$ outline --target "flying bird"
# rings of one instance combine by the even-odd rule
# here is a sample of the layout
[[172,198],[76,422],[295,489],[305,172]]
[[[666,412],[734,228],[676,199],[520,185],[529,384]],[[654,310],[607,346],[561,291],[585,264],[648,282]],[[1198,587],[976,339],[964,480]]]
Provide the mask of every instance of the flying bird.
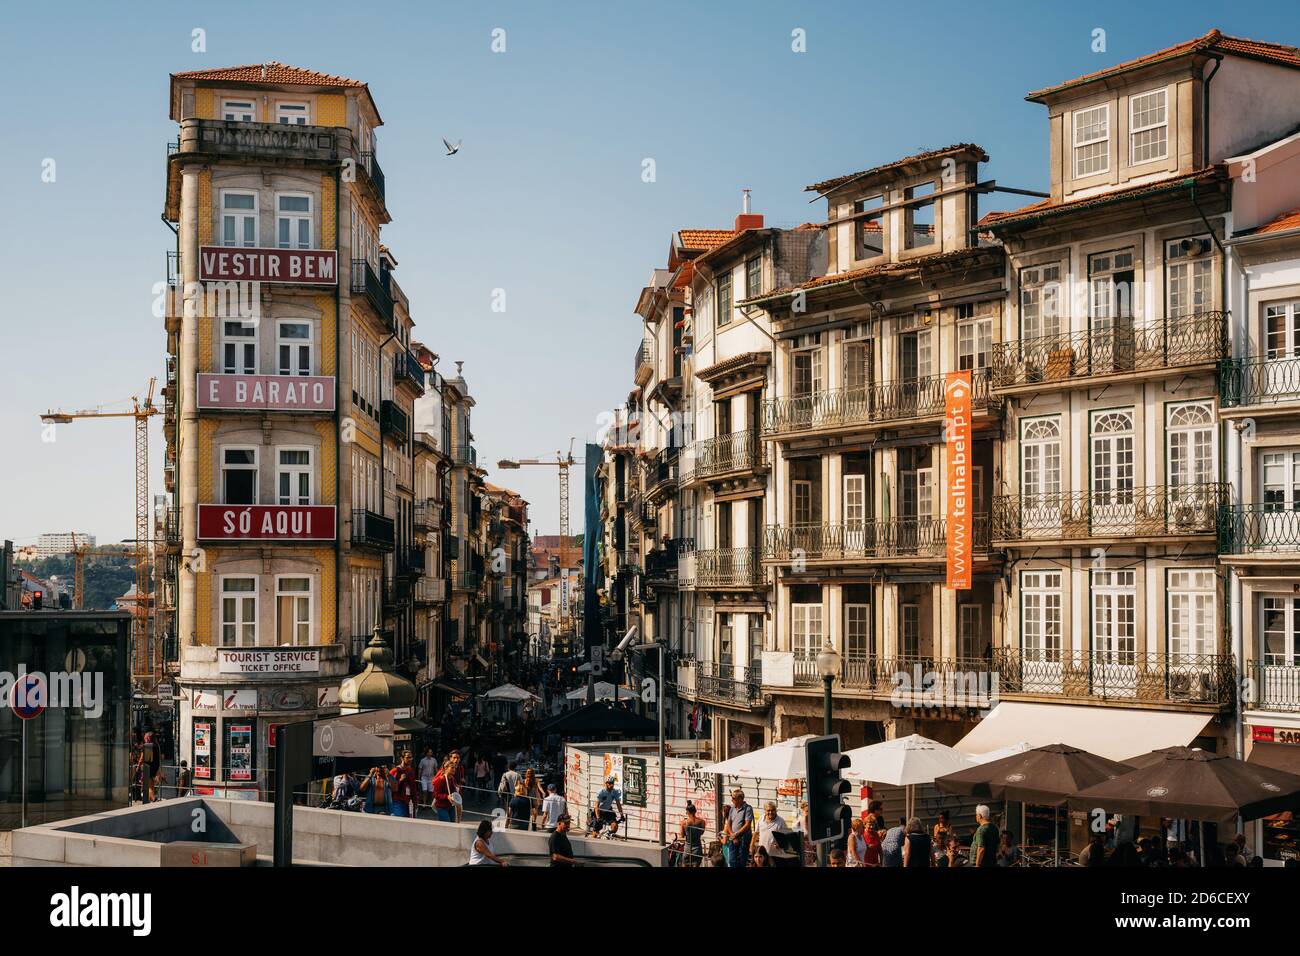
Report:
[[445,137],[442,140],[446,149],[446,155],[449,156],[456,154],[461,148],[461,141],[459,141],[453,146]]

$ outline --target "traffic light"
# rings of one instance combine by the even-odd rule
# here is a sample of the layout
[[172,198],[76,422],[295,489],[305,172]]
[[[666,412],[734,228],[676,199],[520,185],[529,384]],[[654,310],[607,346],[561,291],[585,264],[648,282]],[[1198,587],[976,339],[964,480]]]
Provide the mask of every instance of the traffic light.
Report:
[[839,752],[840,740],[838,734],[810,738],[805,744],[808,796],[809,838],[813,843],[835,842],[844,838],[853,811],[843,802],[850,788],[850,783],[842,778],[841,771],[850,765],[849,758]]

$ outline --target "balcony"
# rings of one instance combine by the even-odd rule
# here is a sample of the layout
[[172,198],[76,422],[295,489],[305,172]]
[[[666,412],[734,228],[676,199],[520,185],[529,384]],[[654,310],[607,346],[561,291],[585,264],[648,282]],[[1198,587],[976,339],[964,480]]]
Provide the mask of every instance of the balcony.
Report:
[[395,546],[394,524],[393,519],[362,509],[352,509],[352,532],[351,541],[353,546],[389,552],[393,551]]
[[762,669],[760,665],[739,668],[730,663],[698,662],[695,677],[695,693],[699,697],[737,706],[750,707],[762,703]]
[[382,169],[378,163],[375,151],[360,151],[357,167],[362,173],[360,180],[368,185],[377,200],[379,206],[386,209],[386,201],[385,178]]
[[403,570],[410,576],[415,577],[423,576],[426,572],[426,554],[424,549],[420,547],[414,547],[409,549],[406,562]]
[[648,583],[676,587],[679,562],[679,554],[685,550],[684,542],[688,539],[670,539],[663,547],[647,553],[645,560],[645,576]]
[[414,582],[413,593],[414,601],[417,606],[428,606],[440,604],[446,601],[447,593],[447,583],[445,578],[436,578],[422,577]]
[[[837,687],[889,700],[899,692],[901,674],[914,681],[918,673],[924,685],[915,691],[933,700],[936,694],[950,694],[954,704],[984,707],[998,697],[1062,698],[1130,704],[1151,704],[1217,712],[1233,706],[1237,673],[1231,656],[1079,650],[1025,652],[1015,648],[994,648],[990,657],[944,659],[904,655],[892,658],[863,657],[843,660]],[[794,657],[794,687],[821,688],[822,679],[814,658]]]
[[1283,503],[1223,506],[1218,516],[1218,552],[1223,555],[1253,556],[1267,559],[1271,557],[1294,559],[1300,550],[1300,511],[1290,509]]
[[[830,561],[914,558],[944,560],[947,553],[947,519],[940,517],[901,517],[888,519],[874,519],[846,524],[804,523],[766,526],[763,558],[783,562],[797,558]],[[976,513],[971,520],[975,554],[986,554],[990,551],[989,515]]]
[[993,387],[1000,391],[1036,391],[1048,386],[1069,387],[1114,377],[1134,376],[1149,377],[1155,373],[1217,364],[1226,354],[1226,312],[1219,311],[1159,319],[1139,327],[1124,321],[1107,330],[1043,336],[993,344]]
[[[780,436],[795,432],[828,431],[854,426],[877,427],[942,420],[945,414],[945,375],[934,376],[822,391],[806,395],[764,401],[763,434],[770,436]],[[990,370],[983,369],[972,371],[972,409],[977,412],[996,411],[1001,402],[992,392]]]
[[430,532],[439,530],[441,526],[442,510],[440,503],[433,499],[423,499],[415,503],[413,515],[413,526],[416,531]]
[[1220,506],[1227,501],[1227,486],[1218,482],[1175,486],[1150,486],[1101,491],[1065,492],[1052,494],[996,496],[993,501],[991,540],[998,543],[1045,542],[1068,542],[1104,539],[1157,539],[1175,537],[1209,536],[1215,534]]
[[350,290],[352,294],[362,296],[375,312],[386,330],[390,331],[394,330],[394,304],[385,278],[376,273],[368,261],[364,259],[353,259],[351,267],[351,281]]
[[653,502],[675,491],[677,486],[677,461],[679,448],[670,447],[659,450],[647,463],[645,477],[645,489],[644,496],[647,502]]
[[393,375],[395,383],[413,385],[417,390],[422,392],[424,388],[424,370],[415,357],[408,351],[404,351],[393,357]]
[[466,571],[458,570],[451,575],[452,587],[453,591],[468,592],[477,592],[481,586],[482,576],[480,572],[470,570]]
[[397,577],[384,583],[383,592],[383,603],[386,609],[392,614],[398,611],[411,599],[411,587],[409,579],[399,574]]
[[476,449],[470,444],[463,444],[455,446],[453,459],[456,464],[472,467],[477,467],[477,458]]
[[1296,659],[1291,663],[1262,663],[1258,661],[1251,662],[1247,667],[1249,679],[1243,682],[1244,693],[1243,708],[1249,710],[1296,713],[1300,711],[1300,659]]
[[404,443],[408,439],[409,421],[407,414],[392,400],[386,399],[381,402],[380,415],[380,424],[381,432]]
[[695,552],[694,581],[697,588],[739,588],[752,589],[762,587],[765,583],[759,547],[736,548],[703,550]]
[[214,158],[251,158],[259,161],[278,160],[297,162],[336,163],[351,152],[351,134],[348,128],[188,118],[181,121],[178,141],[169,145],[169,153],[185,156],[196,155]]
[[697,442],[695,448],[695,476],[702,478],[716,477],[743,472],[751,472],[766,465],[764,447],[757,432],[752,430],[744,430]]
[[642,573],[641,560],[639,552],[635,550],[620,550],[617,554],[617,569],[619,573],[627,573],[638,574]]
[[643,340],[637,347],[634,354],[634,381],[639,388],[648,382],[653,370],[652,365],[652,346],[648,340]]
[[1225,416],[1248,411],[1257,414],[1282,414],[1300,404],[1300,358],[1286,358],[1225,360],[1220,366],[1220,400]]

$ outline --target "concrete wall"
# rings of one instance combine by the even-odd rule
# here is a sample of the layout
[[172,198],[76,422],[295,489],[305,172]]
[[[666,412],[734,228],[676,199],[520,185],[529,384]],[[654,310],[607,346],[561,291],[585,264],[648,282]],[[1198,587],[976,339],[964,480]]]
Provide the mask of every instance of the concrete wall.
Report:
[[[205,798],[168,801],[65,821],[53,826],[31,827],[13,833],[12,866],[160,866],[163,841],[181,840],[256,843],[260,857],[270,857],[273,843],[273,804]],[[468,862],[476,824],[454,824],[297,807],[294,816],[294,860],[305,865],[378,866],[459,866]],[[572,841],[577,857],[631,857],[658,866],[663,862],[659,847],[649,843],[596,841],[574,836]],[[547,854],[547,833],[499,830],[492,840],[495,853]],[[195,811],[207,808],[207,830],[193,833]]]

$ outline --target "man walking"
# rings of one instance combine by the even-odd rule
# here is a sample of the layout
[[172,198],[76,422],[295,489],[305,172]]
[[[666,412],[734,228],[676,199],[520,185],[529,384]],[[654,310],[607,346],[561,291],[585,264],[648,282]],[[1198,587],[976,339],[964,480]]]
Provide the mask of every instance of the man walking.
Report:
[[997,826],[991,823],[991,811],[987,805],[981,804],[976,807],[977,827],[970,846],[970,863],[977,867],[996,867],[1000,835]]
[[516,762],[512,760],[508,764],[508,769],[502,774],[497,788],[501,804],[504,808],[514,796],[521,778],[516,769]]
[[753,840],[754,824],[754,810],[745,800],[745,796],[742,790],[738,788],[732,791],[732,804],[727,811],[723,835],[723,841],[728,847],[728,866],[732,868],[743,868],[748,866],[750,844]]
[[574,856],[571,842],[568,836],[571,820],[569,814],[563,813],[558,816],[554,830],[549,839],[550,865],[554,867],[578,866],[582,865]]
[[557,830],[560,817],[567,817],[567,801],[557,793],[557,787],[554,782],[547,785],[547,795],[543,800],[541,806],[541,819],[545,830],[550,831]]
[[431,805],[431,788],[432,780],[438,769],[438,761],[434,758],[432,747],[426,747],[424,754],[418,765],[421,795],[420,800],[422,805]]
[[418,797],[418,787],[416,773],[413,763],[413,755],[409,749],[402,752],[400,763],[390,771],[394,798],[391,815],[402,817],[415,817]]

